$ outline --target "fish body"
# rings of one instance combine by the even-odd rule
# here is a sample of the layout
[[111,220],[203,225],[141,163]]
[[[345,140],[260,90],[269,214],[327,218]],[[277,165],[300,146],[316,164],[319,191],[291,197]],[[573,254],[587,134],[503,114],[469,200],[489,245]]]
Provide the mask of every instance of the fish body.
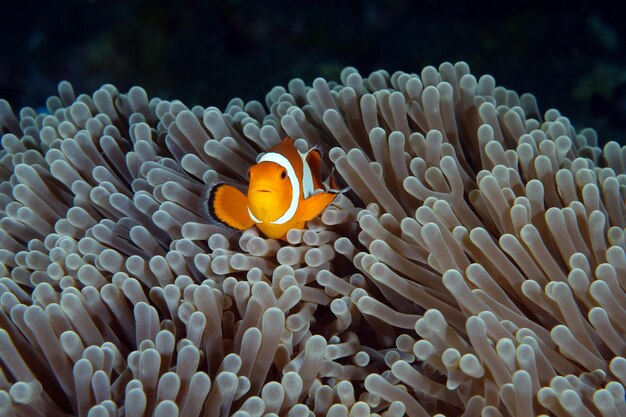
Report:
[[239,230],[245,230],[255,225],[268,237],[284,239],[287,232],[293,228],[303,228],[306,222],[320,214],[335,198],[342,190],[336,188],[331,177],[327,186],[323,183],[320,176],[321,156],[318,150],[314,148],[305,153],[299,151],[294,145],[293,139],[286,137],[277,145],[259,156],[256,164],[249,168],[249,187],[246,195],[231,185],[220,183],[208,189],[206,207],[209,217],[226,226]]

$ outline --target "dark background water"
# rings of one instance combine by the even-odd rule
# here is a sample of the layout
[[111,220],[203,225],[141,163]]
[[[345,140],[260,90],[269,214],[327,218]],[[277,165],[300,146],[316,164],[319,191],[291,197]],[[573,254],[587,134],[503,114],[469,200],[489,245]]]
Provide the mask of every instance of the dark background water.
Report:
[[295,76],[309,83],[317,76],[336,81],[343,66],[356,66],[363,75],[380,68],[416,72],[429,65],[465,60],[476,75],[490,73],[501,86],[537,95],[541,109],[557,108],[579,128],[590,126],[599,130],[601,139],[626,141],[626,47],[625,8],[619,1],[551,4],[546,2],[416,1],[407,0],[310,2],[276,1],[173,2],[161,0],[97,1],[4,1],[0,15],[0,97],[8,99],[16,110],[23,106],[42,107],[60,80],[69,80],[79,92],[91,93],[103,83],[112,83],[122,90],[141,84],[151,96],[182,100],[185,104],[224,107],[230,98],[261,99],[274,85],[284,85]]

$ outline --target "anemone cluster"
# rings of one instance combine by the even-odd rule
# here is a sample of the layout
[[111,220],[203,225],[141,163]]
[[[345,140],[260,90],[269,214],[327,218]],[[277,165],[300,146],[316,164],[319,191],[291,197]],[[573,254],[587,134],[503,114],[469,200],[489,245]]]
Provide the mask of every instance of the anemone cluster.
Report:
[[[476,79],[464,62],[424,68],[420,74],[377,71],[364,78],[353,67],[342,70],[340,84],[317,78],[309,87],[300,78],[268,92],[264,103],[233,99],[223,111],[153,98],[137,86],[122,94],[112,84],[78,97],[66,81],[47,102],[47,113],[23,107],[17,118],[6,101],[0,101],[1,144],[0,159],[0,416],[160,417],[233,416],[421,417],[430,415],[465,416],[625,416],[626,371],[626,148],[612,141],[600,149],[593,129],[578,131],[555,109],[541,115],[534,96],[500,88],[489,74]],[[289,135],[302,150],[315,145],[326,154],[325,172],[351,188],[303,230],[291,230],[284,241],[264,238],[255,228],[237,234],[206,219],[203,199],[207,186],[223,181],[245,190],[247,170],[255,157]]]

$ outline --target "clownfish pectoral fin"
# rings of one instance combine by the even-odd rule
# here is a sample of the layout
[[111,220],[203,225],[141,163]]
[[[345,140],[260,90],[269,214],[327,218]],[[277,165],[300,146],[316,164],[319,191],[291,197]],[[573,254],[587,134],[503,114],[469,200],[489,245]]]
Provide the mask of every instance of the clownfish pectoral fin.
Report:
[[298,214],[299,220],[308,221],[314,218],[320,214],[335,198],[338,194],[327,192],[319,192],[306,199],[300,203],[300,209]]
[[254,222],[250,217],[248,211],[248,200],[246,196],[236,188],[226,184],[220,183],[209,189],[206,194],[206,203],[205,212],[210,219],[234,229],[241,230],[245,230],[253,226]]

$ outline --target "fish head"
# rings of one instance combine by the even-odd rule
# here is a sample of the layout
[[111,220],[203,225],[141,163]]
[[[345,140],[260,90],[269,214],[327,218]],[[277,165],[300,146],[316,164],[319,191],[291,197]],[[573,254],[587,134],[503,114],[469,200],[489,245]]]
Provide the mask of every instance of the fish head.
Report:
[[281,216],[289,209],[293,193],[293,188],[289,177],[285,168],[278,164],[273,162],[265,161],[252,166],[249,171],[248,203],[250,210],[255,217],[264,222],[270,222],[276,220]]

